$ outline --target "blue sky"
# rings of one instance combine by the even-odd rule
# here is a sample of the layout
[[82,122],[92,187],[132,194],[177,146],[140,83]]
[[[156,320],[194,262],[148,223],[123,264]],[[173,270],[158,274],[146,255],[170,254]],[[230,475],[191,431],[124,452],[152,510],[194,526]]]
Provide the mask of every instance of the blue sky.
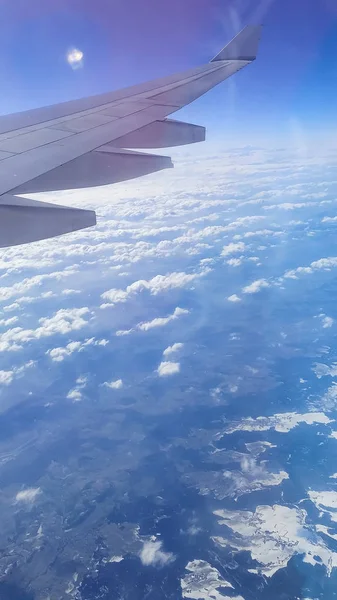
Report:
[[[168,2],[129,0],[30,0],[0,0],[0,79],[3,83],[0,104],[0,112],[5,113],[98,93],[187,68],[207,61],[247,22],[261,22],[265,25],[258,61],[184,111],[181,117],[205,124],[213,135],[244,136],[254,142],[260,138],[288,134],[297,131],[329,133],[336,124],[335,97],[336,93],[337,7],[333,0],[262,0],[258,3],[250,0],[172,0]],[[64,59],[70,47],[79,47],[84,54],[84,68],[73,71]]]

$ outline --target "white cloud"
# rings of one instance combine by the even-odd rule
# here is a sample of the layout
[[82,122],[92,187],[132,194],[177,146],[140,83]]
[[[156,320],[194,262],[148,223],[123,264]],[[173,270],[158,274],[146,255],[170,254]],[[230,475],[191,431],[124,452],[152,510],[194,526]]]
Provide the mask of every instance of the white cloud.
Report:
[[182,316],[189,314],[189,310],[177,307],[172,314],[167,317],[162,317],[156,318],[151,321],[138,324],[136,328],[142,331],[147,331],[154,328],[159,327],[165,326],[167,324],[171,321],[176,319]]
[[162,292],[172,289],[185,287],[194,281],[206,275],[210,270],[210,268],[204,268],[201,272],[188,274],[183,272],[175,272],[165,275],[158,275],[149,280],[139,280],[128,286],[125,290],[115,289],[108,290],[101,295],[102,299],[107,301],[112,305],[122,302],[124,302],[131,296],[139,293],[145,290],[151,294],[156,295]]
[[288,203],[284,203],[275,205],[271,205],[263,207],[265,211],[266,210],[272,210],[279,209],[288,211],[296,209],[305,208],[316,205],[315,204],[315,203],[310,202],[304,203],[305,202],[296,203],[292,203],[286,202]]
[[237,267],[241,265],[244,257],[239,257],[241,258],[232,258],[226,261],[226,264],[233,267]]
[[226,257],[232,254],[245,252],[244,251],[246,247],[244,243],[243,242],[239,242],[237,243],[231,243],[226,246],[224,246],[222,251],[221,256]]
[[116,332],[116,336],[125,336],[130,334],[136,331],[148,331],[154,328],[166,326],[170,322],[175,320],[182,316],[189,314],[189,310],[180,308],[181,307],[177,307],[172,314],[165,317],[158,317],[152,320],[147,322],[143,322],[136,325],[135,328],[127,330],[119,330]]
[[27,369],[35,365],[36,363],[35,361],[31,360],[19,367],[15,366],[11,371],[0,370],[0,385],[8,386],[13,382],[14,378],[14,377],[22,375],[26,370]]
[[337,399],[337,385],[334,381],[332,385],[332,386],[329,387],[321,399],[317,402],[315,402],[319,408],[323,409],[327,411],[335,410]]
[[58,310],[52,317],[44,317],[39,319],[40,328],[34,329],[24,329],[20,327],[16,327],[8,330],[0,335],[0,351],[17,350],[21,349],[23,344],[32,340],[52,336],[58,334],[67,334],[74,330],[78,330],[87,325],[87,321],[83,318],[91,311],[86,307],[81,308],[65,309]]
[[162,567],[174,561],[175,559],[174,555],[170,552],[166,552],[162,550],[162,541],[150,541],[145,541],[142,549],[140,553],[140,560],[144,566],[153,566]]
[[41,490],[38,486],[38,488],[28,488],[24,490],[19,491],[16,495],[16,498],[15,498],[17,502],[21,502],[29,504],[33,503],[41,492]]
[[[110,301],[108,302],[113,305],[121,302],[125,302],[129,296],[129,295],[128,291],[124,291],[119,289],[112,289],[105,292],[101,295],[102,299]],[[106,305],[101,305],[104,307],[109,306],[107,303]]]
[[60,362],[64,360],[66,356],[70,356],[73,352],[78,351],[82,348],[81,342],[77,341],[78,342],[71,342],[65,347],[59,347],[51,349],[46,352],[51,358],[52,360],[56,362]]
[[18,321],[18,317],[16,315],[15,317],[7,318],[9,319],[4,319],[0,320],[0,326],[5,327],[6,327],[10,326],[14,324]]
[[104,382],[103,385],[108,388],[111,389],[120,389],[123,387],[123,383],[122,379],[119,379],[114,381],[108,382]]
[[78,402],[82,400],[83,394],[82,396],[82,391],[86,386],[88,382],[88,380],[87,376],[79,376],[76,380],[76,387],[69,391],[67,395],[67,399],[69,399],[73,401],[74,402]]
[[14,371],[8,371],[0,370],[0,385],[8,385],[13,381],[14,375]]
[[179,351],[183,348],[184,344],[182,343],[175,343],[172,345],[167,347],[163,352],[163,356],[165,357],[170,356],[170,355]]
[[258,279],[243,288],[242,291],[245,294],[253,294],[257,293],[262,290],[261,289],[269,287],[271,285],[264,279]]
[[35,331],[35,337],[43,337],[58,334],[67,334],[74,330],[78,330],[84,327],[88,323],[83,317],[87,315],[91,311],[86,307],[82,308],[64,309],[58,310],[52,317],[39,319],[40,325],[42,326]]
[[179,373],[180,371],[180,363],[167,361],[163,361],[159,366],[157,372],[160,377],[167,376]]
[[337,220],[337,216],[333,216],[335,217],[325,217],[322,219],[322,223],[331,222],[336,222]]
[[80,390],[81,389],[75,389],[71,390],[67,395],[67,399],[70,399],[74,401],[74,402],[79,401],[82,399],[82,394]]
[[312,262],[309,266],[300,266],[295,269],[286,271],[284,275],[285,278],[289,278],[296,279],[297,275],[306,274],[310,274],[314,271],[321,270],[331,271],[330,270],[337,267],[337,257],[325,257],[327,258],[322,258]]
[[336,377],[337,375],[337,363],[334,363],[330,366],[326,365],[323,363],[315,363],[312,369],[313,371],[316,375],[319,380],[322,377],[327,376]]
[[258,230],[254,231],[246,232],[243,234],[234,236],[236,239],[240,237],[242,237],[246,239],[253,237],[257,237],[280,236],[284,235],[284,232],[267,229],[262,229],[264,230]]
[[117,337],[121,337],[124,336],[129,335],[135,331],[134,329],[131,329],[127,330],[120,330],[116,331],[116,335]]
[[60,293],[63,295],[67,296],[77,294],[81,293],[80,292],[80,290],[72,289],[65,289]]
[[66,269],[61,272],[57,272],[46,274],[36,275],[30,278],[26,278],[16,283],[9,287],[0,287],[0,302],[6,301],[14,296],[19,296],[25,293],[32,288],[37,286],[41,286],[43,282],[55,279],[59,281],[66,277],[74,275],[77,271],[75,269]]
[[324,329],[329,328],[331,328],[334,322],[334,319],[328,316],[324,315],[323,317],[322,315],[322,325]]
[[235,294],[232,295],[227,298],[228,301],[233,303],[237,303],[241,301],[241,298]]
[[69,356],[75,352],[79,352],[83,351],[86,347],[91,346],[105,346],[109,343],[107,339],[96,340],[95,338],[91,338],[84,341],[85,342],[76,341],[70,342],[64,347],[58,347],[51,349],[46,352],[54,362],[61,362],[68,356]]

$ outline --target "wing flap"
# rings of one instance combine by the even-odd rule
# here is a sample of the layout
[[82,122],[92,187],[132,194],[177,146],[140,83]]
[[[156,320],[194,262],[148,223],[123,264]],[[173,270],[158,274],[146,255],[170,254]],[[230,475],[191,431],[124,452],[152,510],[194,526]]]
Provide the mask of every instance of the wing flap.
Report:
[[191,124],[169,119],[160,121],[156,121],[117,139],[113,143],[115,147],[138,148],[166,148],[200,142],[205,140],[205,128],[201,126]]
[[0,197],[0,247],[5,247],[32,242],[76,231],[85,228],[96,225],[96,216],[94,211],[65,207],[13,196],[6,194]]
[[141,153],[125,150],[117,149],[112,145],[107,144],[47,172],[17,187],[12,193],[23,194],[100,186],[124,181],[159,171],[173,166],[170,157]]

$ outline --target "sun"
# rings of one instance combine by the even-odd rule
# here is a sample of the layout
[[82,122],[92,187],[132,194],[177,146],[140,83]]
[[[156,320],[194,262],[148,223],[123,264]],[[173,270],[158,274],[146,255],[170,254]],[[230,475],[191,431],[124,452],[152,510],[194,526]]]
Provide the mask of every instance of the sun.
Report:
[[77,48],[73,48],[67,51],[67,61],[70,66],[74,69],[81,67],[83,64],[83,59],[84,55],[82,51]]

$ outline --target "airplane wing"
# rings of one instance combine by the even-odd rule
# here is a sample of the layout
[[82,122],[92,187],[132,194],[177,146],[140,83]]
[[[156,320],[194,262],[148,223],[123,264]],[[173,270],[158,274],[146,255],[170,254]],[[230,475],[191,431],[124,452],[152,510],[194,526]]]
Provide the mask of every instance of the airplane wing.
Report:
[[255,60],[261,31],[261,26],[247,26],[208,64],[171,76],[112,92],[0,117],[0,247],[4,247],[44,239],[91,226],[96,224],[96,216],[94,211],[71,208],[31,200],[17,196],[22,194],[98,186],[130,179],[173,166],[170,157],[133,151],[132,148],[143,149],[177,146],[205,140],[205,131],[203,127],[168,119],[170,115],[196,99],[218,84]]

